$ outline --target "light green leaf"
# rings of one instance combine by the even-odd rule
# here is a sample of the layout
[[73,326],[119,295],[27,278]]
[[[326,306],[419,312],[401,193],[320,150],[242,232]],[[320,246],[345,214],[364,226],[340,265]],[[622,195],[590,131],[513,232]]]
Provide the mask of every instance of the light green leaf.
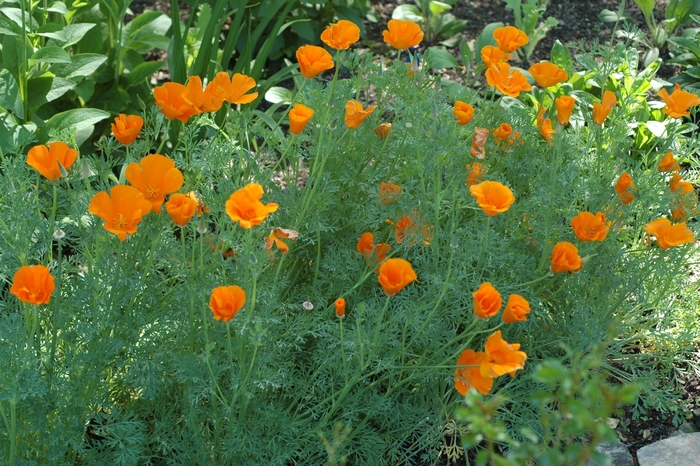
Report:
[[97,25],[96,23],[78,23],[70,25],[64,27],[64,33],[66,34],[67,40],[63,45],[64,48],[75,44],[79,42],[85,35],[89,31]]
[[130,42],[129,46],[134,49],[141,53],[145,53],[155,48],[163,50],[167,50],[169,46],[170,42],[169,38],[165,36],[157,34],[149,34],[141,36],[137,40]]
[[0,107],[11,111],[20,118],[24,118],[24,113],[23,104],[18,84],[8,69],[4,69],[0,71]]
[[21,32],[23,22],[22,17],[24,14],[24,20],[27,24],[28,27],[31,19],[31,29],[36,30],[39,26],[35,19],[27,13],[23,13],[23,10],[19,8],[6,7],[4,8],[0,8],[0,12],[16,25],[17,25]]
[[60,47],[54,46],[47,46],[49,47],[44,47],[36,51],[29,60],[38,63],[71,63],[71,59],[68,53]]
[[48,12],[53,12],[58,13],[63,15],[67,15],[68,11],[66,6],[64,2],[58,1],[54,1],[47,9]]
[[66,42],[67,38],[63,30],[63,26],[59,24],[55,23],[47,23],[43,25],[36,31],[37,35],[54,39],[61,42]]
[[290,104],[292,100],[293,96],[292,91],[288,89],[281,87],[271,87],[265,94],[264,99],[269,102],[274,104],[279,103],[283,103]]
[[601,22],[608,22],[612,23],[617,22],[623,20],[631,20],[632,18],[628,13],[624,12],[620,15],[616,12],[606,9],[604,9],[599,13],[598,18]]
[[655,6],[655,0],[634,0],[635,2],[639,7],[645,17],[645,18],[649,18],[652,13]]
[[425,53],[425,60],[429,67],[437,69],[452,68],[458,68],[459,66],[457,59],[448,51],[443,47],[429,47]]
[[59,98],[76,86],[76,82],[63,78],[53,76],[48,74],[44,76],[28,79],[29,108],[35,108]]
[[94,124],[110,117],[110,113],[94,108],[83,108],[79,109],[73,109],[59,113],[50,118],[41,129],[39,140],[46,141],[51,131],[59,129],[66,129],[72,132],[77,132]]
[[408,4],[403,4],[405,5],[400,5],[395,8],[392,13],[392,19],[408,20],[419,23],[423,21],[423,17],[420,11],[416,6]]
[[135,66],[127,76],[127,88],[141,83],[145,80],[150,80],[151,76],[165,65],[165,61],[148,61]]
[[439,1],[432,0],[429,4],[430,12],[431,10],[432,15],[436,16],[443,12],[448,10],[452,8],[451,7],[450,5]]
[[573,60],[571,55],[568,49],[558,40],[556,40],[552,48],[551,57],[551,61],[558,66],[566,71],[570,76],[574,70]]

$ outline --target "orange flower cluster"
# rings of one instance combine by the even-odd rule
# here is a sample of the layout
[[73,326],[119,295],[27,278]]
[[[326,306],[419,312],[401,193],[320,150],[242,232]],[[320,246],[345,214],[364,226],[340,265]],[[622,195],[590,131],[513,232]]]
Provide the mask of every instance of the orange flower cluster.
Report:
[[389,296],[393,296],[399,292],[413,281],[418,278],[409,261],[399,258],[390,258],[383,262],[379,268],[378,280],[384,292]]
[[39,173],[50,181],[61,179],[61,167],[68,171],[76,159],[78,154],[77,150],[69,148],[67,144],[63,142],[52,142],[48,148],[44,145],[38,145],[33,147],[28,151],[27,164],[36,169]]
[[374,235],[370,232],[364,232],[361,236],[357,244],[357,249],[364,257],[370,267],[373,267],[382,262],[391,250],[391,246],[386,243],[380,243],[375,246],[374,241]]
[[635,196],[633,192],[636,188],[632,180],[632,178],[629,174],[625,172],[619,178],[616,183],[615,188],[616,193],[619,195],[620,201],[624,206],[630,203],[634,200]]
[[512,97],[518,97],[520,92],[532,90],[532,86],[527,81],[526,77],[519,70],[511,70],[510,65],[504,62],[499,62],[491,65],[487,70],[485,74],[488,84],[497,89],[503,94]]
[[238,222],[240,227],[244,229],[249,229],[262,223],[267,217],[271,213],[275,212],[278,208],[278,204],[274,203],[264,204],[260,201],[264,192],[262,186],[256,183],[251,183],[231,194],[226,203],[226,212],[233,222]]
[[45,304],[49,304],[51,295],[55,288],[54,278],[46,266],[40,264],[32,266],[23,266],[18,269],[13,278],[10,293],[16,296],[20,300],[27,303],[36,305]]
[[689,108],[700,105],[700,96],[681,90],[680,85],[675,83],[674,91],[669,95],[667,91],[663,88],[658,92],[658,96],[666,103],[666,107],[662,110],[665,114],[677,119],[686,116],[690,116]]
[[470,192],[484,212],[488,216],[495,216],[508,210],[515,200],[513,193],[507,186],[495,181],[484,181],[476,185],[470,186]]
[[500,329],[487,338],[484,351],[476,352],[470,349],[465,350],[457,361],[454,379],[455,383],[455,389],[464,396],[471,387],[484,395],[489,393],[493,385],[493,380],[507,373],[513,377],[517,370],[523,369],[527,354],[519,350],[521,344],[510,344],[503,339]]
[[246,293],[241,287],[234,285],[229,286],[221,286],[213,289],[210,297],[209,306],[213,314],[214,320],[221,320],[227,323],[237,314],[244,305],[246,300]]
[[[474,299],[474,313],[477,318],[482,319],[492,317],[498,313],[502,304],[502,298],[500,294],[490,282],[484,282],[480,286],[472,295]],[[530,311],[530,306],[527,300],[521,296],[516,294],[510,294],[507,304],[502,316],[504,323],[509,324],[520,321],[527,321],[527,315]]]
[[672,247],[695,242],[695,238],[693,233],[684,222],[676,224],[672,224],[667,218],[661,218],[645,225],[644,229],[647,234],[654,236],[659,247],[666,249]]

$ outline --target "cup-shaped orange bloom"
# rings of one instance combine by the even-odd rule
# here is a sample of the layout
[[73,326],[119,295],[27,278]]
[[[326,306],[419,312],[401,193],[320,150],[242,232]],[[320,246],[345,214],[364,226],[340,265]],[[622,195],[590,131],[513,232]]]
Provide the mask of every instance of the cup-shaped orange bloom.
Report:
[[484,212],[488,216],[495,216],[508,210],[515,200],[513,193],[509,188],[501,183],[494,181],[484,181],[476,185],[470,186],[470,192]]
[[554,246],[551,257],[551,269],[553,273],[579,271],[582,267],[582,260],[578,253],[576,246],[569,242],[559,242]]
[[687,226],[685,222],[679,223],[672,225],[670,221],[666,218],[660,218],[660,219],[650,222],[645,225],[644,229],[647,234],[655,236],[657,244],[663,249],[694,242],[695,238],[693,233]]
[[120,114],[111,125],[111,129],[115,139],[124,145],[129,145],[135,141],[144,124],[143,118],[137,115],[130,115]]
[[296,57],[300,67],[300,73],[306,78],[313,78],[324,71],[334,68],[334,63],[331,54],[327,51],[324,48],[312,45],[306,45],[298,48],[296,52]]
[[346,302],[344,298],[338,298],[335,302],[334,304],[336,316],[341,319],[345,317],[346,306]]
[[538,125],[538,129],[541,136],[546,140],[549,145],[552,145],[553,140],[555,132],[552,126],[551,120],[548,118],[543,119],[540,125]]
[[289,239],[295,242],[298,237],[298,231],[289,229],[280,228],[276,228],[271,231],[270,235],[265,238],[265,248],[269,251],[268,256],[273,257],[271,250],[273,244],[284,254],[289,253],[289,247],[283,239]]
[[570,117],[575,105],[575,99],[567,95],[563,95],[555,99],[555,104],[557,111],[557,119],[558,123],[564,126],[568,124]]
[[494,63],[506,62],[510,59],[510,55],[504,52],[496,46],[486,45],[481,50],[481,57],[484,64],[487,69]]
[[217,73],[210,84],[218,86],[223,90],[223,96],[224,100],[234,105],[250,103],[258,97],[258,92],[246,93],[256,86],[256,82],[252,77],[239,73],[235,73],[230,79],[227,72],[222,71]]
[[91,200],[88,211],[104,220],[104,228],[108,231],[116,235],[121,241],[125,241],[127,234],[132,235],[138,230],[137,226],[145,215],[151,211],[152,207],[152,203],[145,199],[141,191],[131,186],[121,185],[116,185],[111,188],[109,196],[105,191],[98,192]]
[[373,130],[376,135],[383,139],[387,138],[390,134],[392,129],[392,124],[387,122],[383,123],[382,123],[376,127]]
[[263,204],[260,200],[264,192],[262,186],[256,183],[251,183],[231,194],[230,198],[226,201],[226,211],[232,221],[238,222],[241,228],[248,229],[260,224],[264,221],[269,214],[275,212],[278,208],[278,204],[274,203]]
[[598,104],[599,103],[593,103],[593,120],[596,125],[602,125],[607,118],[612,109],[617,103],[617,99],[613,91],[605,91],[602,99],[602,103]]
[[236,285],[229,286],[221,286],[213,289],[209,303],[210,308],[213,313],[214,319],[227,322],[233,318],[240,310],[244,306],[246,299],[246,293],[242,288]]
[[502,339],[502,335],[500,329],[488,337],[485,346],[485,350],[487,362],[481,365],[481,375],[485,377],[495,378],[507,373],[513,377],[516,371],[524,368],[524,363],[527,357],[526,353],[519,350],[521,344],[510,344]]
[[359,239],[356,247],[358,252],[364,255],[367,260],[370,257],[374,249],[374,235],[370,232],[364,232]]
[[467,175],[466,186],[472,186],[478,184],[487,170],[482,164],[478,162],[474,162],[474,163],[466,165]]
[[571,222],[571,225],[577,238],[582,242],[603,241],[606,237],[609,230],[609,226],[611,222],[607,222],[604,212],[599,212],[595,214],[586,211],[580,213],[573,218]]
[[393,203],[401,198],[401,190],[400,186],[390,181],[389,183],[381,182],[378,197],[379,202],[383,205],[388,205]]
[[457,100],[453,109],[453,113],[457,122],[461,125],[465,125],[469,123],[472,119],[474,115],[474,110],[473,106],[463,101]]
[[532,91],[532,87],[527,81],[526,77],[519,70],[512,70],[509,64],[502,62],[492,64],[486,71],[485,74],[487,81],[490,86],[495,87],[503,94],[512,97],[518,97],[521,91]]
[[370,116],[377,106],[373,105],[363,110],[362,104],[359,102],[354,100],[350,100],[346,102],[345,116],[344,120],[347,127],[351,129],[357,128],[366,118]]
[[55,288],[54,278],[47,267],[43,265],[36,265],[32,266],[23,266],[18,269],[13,278],[10,293],[16,296],[20,300],[27,303],[36,305],[45,304],[49,304],[51,295]]
[[345,20],[339,20],[338,22],[330,25],[321,33],[321,40],[332,49],[339,50],[347,50],[349,47],[360,39],[360,29],[356,24],[351,21]]
[[659,162],[657,169],[660,172],[680,171],[679,161],[675,158],[673,153],[670,151],[668,151]]
[[208,84],[206,88],[203,88],[203,84],[199,76],[191,76],[188,81],[186,88],[182,95],[184,100],[197,110],[198,113],[206,113],[219,111],[226,97],[226,90],[217,83],[213,81]]
[[530,311],[530,306],[528,301],[520,295],[515,294],[511,294],[507,302],[506,306],[502,315],[502,319],[504,323],[509,324],[517,322],[527,321],[527,315]]
[[200,112],[194,107],[184,98],[184,94],[187,88],[180,83],[168,82],[161,86],[154,88],[153,92],[156,104],[161,110],[165,117],[169,119],[177,119],[186,123],[190,117]]
[[547,88],[568,80],[568,75],[565,70],[562,69],[555,64],[550,62],[541,62],[531,66],[529,70],[538,85],[543,88]]
[[425,35],[417,23],[407,20],[392,19],[388,22],[387,27],[388,30],[383,31],[383,35],[384,41],[395,48],[400,50],[407,49],[419,45]]
[[314,111],[310,108],[302,104],[298,103],[289,111],[289,120],[290,126],[289,128],[291,133],[297,135],[301,133],[314,114]]
[[493,131],[493,135],[501,142],[507,141],[511,137],[512,133],[512,128],[510,124],[503,122],[505,123],[501,123],[497,129]]
[[455,388],[461,395],[465,396],[470,388],[473,388],[480,393],[485,395],[489,393],[493,385],[493,378],[481,376],[481,364],[488,362],[488,358],[485,352],[475,352],[470,349],[466,349],[461,355],[457,361],[454,379],[455,383]]
[[413,281],[418,278],[409,261],[399,258],[390,258],[383,262],[379,269],[379,273],[378,280],[384,292],[389,296],[395,295]]
[[176,225],[183,228],[191,219],[197,211],[198,207],[197,201],[187,195],[180,193],[176,193],[171,195],[169,199],[166,203],[166,210]]
[[493,37],[497,44],[499,49],[506,53],[511,53],[528,43],[529,39],[526,33],[512,26],[501,27],[496,28],[493,33]]
[[140,163],[130,163],[126,170],[126,176],[129,183],[143,193],[145,199],[152,203],[152,210],[157,213],[161,213],[161,207],[165,199],[166,195],[176,192],[182,187],[184,180],[182,173],[177,169],[173,160],[160,154],[151,154],[141,159]]
[[38,145],[33,147],[28,151],[27,164],[35,169],[46,178],[51,181],[56,180],[61,178],[61,170],[58,164],[68,171],[76,159],[78,154],[77,150],[70,148],[65,142],[52,142],[48,148],[44,145]]
[[628,173],[624,172],[618,179],[615,186],[615,190],[618,194],[622,193],[630,188],[633,189],[635,188],[632,178]]
[[490,282],[485,282],[480,285],[477,291],[473,292],[472,295],[474,299],[474,313],[477,318],[481,319],[488,318],[498,313],[502,304],[502,298],[500,294],[493,286]]
[[374,241],[374,235],[370,232],[364,232],[361,236],[357,244],[357,249],[365,258],[368,264],[372,267],[385,260],[386,256],[391,250],[391,246],[386,243],[378,243],[375,248]]
[[675,83],[674,91],[669,95],[666,89],[662,88],[658,93],[659,97],[661,97],[666,104],[666,107],[661,111],[673,118],[679,118],[690,115],[689,108],[700,105],[700,96],[681,90],[680,85]]

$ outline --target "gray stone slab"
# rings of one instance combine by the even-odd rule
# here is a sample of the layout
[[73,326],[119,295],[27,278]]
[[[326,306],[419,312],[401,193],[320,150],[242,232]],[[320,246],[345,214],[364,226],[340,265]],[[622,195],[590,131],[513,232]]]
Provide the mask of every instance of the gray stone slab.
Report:
[[700,433],[690,433],[665,439],[646,446],[637,451],[637,455],[639,466],[696,466],[700,465]]
[[[596,448],[597,451],[609,457],[613,466],[635,466],[633,458],[626,446],[625,446],[620,443],[601,443]],[[592,460],[588,460],[585,464],[585,466],[600,466]]]

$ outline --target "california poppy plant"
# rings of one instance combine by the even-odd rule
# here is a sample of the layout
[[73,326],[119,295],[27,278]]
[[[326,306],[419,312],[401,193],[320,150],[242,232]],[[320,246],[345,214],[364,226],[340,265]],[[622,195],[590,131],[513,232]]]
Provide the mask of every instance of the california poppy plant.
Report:
[[34,305],[49,304],[51,295],[55,288],[54,278],[46,266],[40,264],[32,266],[23,266],[18,269],[13,278],[10,293],[16,296],[21,301]]
[[401,198],[401,190],[400,186],[390,181],[388,183],[382,182],[380,186],[378,197],[379,201],[382,205],[388,205],[393,203]]
[[582,260],[578,253],[578,249],[572,243],[564,241],[556,244],[553,249],[551,257],[551,269],[553,273],[580,271],[582,267]]
[[526,33],[512,26],[498,27],[493,31],[493,36],[500,50],[506,53],[511,53],[528,43],[529,39]]
[[485,352],[476,352],[470,349],[466,349],[462,353],[457,361],[454,379],[455,383],[455,388],[461,395],[465,396],[470,388],[473,388],[480,393],[485,395],[489,393],[493,385],[493,377],[485,377],[481,375],[481,365],[487,362],[488,358]]
[[383,31],[383,37],[385,42],[397,49],[401,50],[410,48],[419,45],[425,35],[417,23],[407,20],[392,19],[388,22],[387,27],[388,30]]
[[518,97],[520,92],[532,90],[532,86],[527,81],[526,77],[519,70],[512,70],[509,64],[502,62],[492,64],[486,71],[485,75],[489,85],[496,88],[503,94],[512,97]]
[[497,129],[493,131],[493,135],[497,139],[502,142],[507,141],[511,136],[513,131],[511,126],[507,123],[501,123]]
[[575,99],[566,95],[555,98],[555,104],[557,111],[557,120],[560,125],[565,126],[569,123],[570,117],[575,105]]
[[493,286],[490,282],[483,282],[480,286],[472,295],[474,299],[474,313],[477,318],[481,319],[488,318],[498,313],[502,304],[502,298],[500,294]]
[[552,126],[551,120],[548,118],[542,120],[542,122],[538,125],[538,129],[541,136],[546,140],[549,145],[552,145],[553,140],[555,132]]
[[274,244],[283,254],[287,254],[289,251],[289,247],[283,239],[288,239],[295,242],[298,237],[298,232],[294,230],[281,228],[275,228],[265,239],[265,248],[270,251],[269,255],[272,256],[271,249]]
[[502,319],[504,323],[508,324],[525,321],[527,320],[527,315],[530,311],[530,305],[528,301],[520,295],[515,294],[511,294],[507,302],[506,306],[502,315]]
[[550,62],[541,62],[531,66],[529,70],[538,86],[545,88],[550,87],[568,80],[568,74],[562,69],[555,64]]
[[213,314],[214,319],[226,322],[231,321],[244,305],[246,300],[246,293],[241,287],[234,285],[230,286],[221,286],[213,289],[210,297],[209,306]]
[[48,148],[44,145],[38,145],[33,147],[28,151],[27,164],[34,168],[43,176],[51,181],[56,180],[61,178],[61,171],[59,164],[66,170],[70,169],[76,159],[78,154],[77,150],[70,148],[65,142],[52,142]]
[[378,243],[375,248],[374,241],[374,235],[370,232],[364,232],[361,236],[357,244],[357,250],[362,254],[369,265],[373,267],[377,264],[382,262],[391,250],[391,246],[386,243]]
[[383,139],[386,139],[391,133],[392,128],[392,124],[387,122],[383,123],[382,123],[376,127],[373,130],[376,135]]
[[660,218],[660,219],[647,223],[644,228],[646,233],[654,236],[659,247],[665,249],[689,243],[695,242],[695,238],[693,233],[684,222],[671,225],[673,224],[666,218]]
[[130,115],[120,114],[111,125],[111,129],[115,139],[125,146],[129,145],[135,141],[144,124],[143,118],[137,115]]
[[485,67],[488,68],[495,63],[506,62],[510,59],[510,55],[504,52],[496,46],[486,45],[481,50],[480,55]]
[[484,212],[488,216],[495,216],[508,210],[515,200],[513,193],[508,187],[496,181],[484,181],[476,185],[470,186],[470,192]]
[[289,117],[290,129],[289,127],[291,133],[297,135],[301,133],[314,114],[314,111],[310,108],[302,104],[298,103],[289,111]]
[[407,260],[399,258],[390,258],[383,262],[379,269],[379,273],[378,280],[384,292],[389,296],[393,296],[402,290],[413,281],[417,279],[417,276],[411,265]]
[[603,241],[608,234],[610,222],[606,222],[606,215],[602,212],[598,212],[595,214],[585,211],[587,212],[581,212],[574,217],[571,222],[571,225],[577,238],[581,241],[587,242],[598,241]]
[[663,88],[658,92],[658,96],[666,103],[666,107],[661,111],[673,118],[679,118],[690,115],[689,108],[700,105],[700,96],[681,90],[680,85],[675,83],[674,91],[669,95],[665,88]]
[[312,45],[306,45],[298,48],[296,52],[296,56],[302,76],[308,79],[313,78],[324,71],[334,68],[334,63],[331,54],[324,49],[324,48]]
[[217,112],[221,107],[226,97],[226,93],[224,89],[215,82],[210,82],[205,89],[199,76],[191,76],[187,82],[186,89],[182,95],[183,99],[187,102],[200,113]]
[[274,203],[264,204],[260,201],[264,192],[262,186],[256,183],[251,183],[231,194],[226,203],[226,211],[232,221],[238,222],[241,228],[248,229],[260,224],[266,219],[269,214],[275,212],[278,208],[278,204]]
[[474,163],[466,165],[467,175],[466,186],[472,186],[478,184],[487,170],[482,164],[478,162],[474,162]]
[[346,302],[344,298],[338,298],[335,302],[334,304],[336,316],[341,319],[345,317],[346,306]]
[[125,240],[127,235],[133,235],[138,230],[137,226],[145,215],[151,211],[152,203],[145,199],[141,191],[131,186],[117,185],[111,188],[109,196],[105,191],[98,192],[91,200],[88,211],[104,220],[104,228],[108,231],[115,234],[121,241]]
[[351,129],[356,129],[366,118],[370,116],[377,106],[375,105],[370,106],[363,110],[362,104],[360,102],[353,100],[348,100],[345,109],[345,116],[344,120],[347,127]]
[[615,188],[616,193],[618,193],[620,200],[623,205],[626,205],[630,203],[634,200],[634,193],[631,191],[635,190],[635,186],[630,175],[625,172],[619,178],[616,183]]
[[485,344],[485,351],[487,362],[481,365],[481,375],[485,377],[495,378],[507,374],[514,376],[516,371],[524,368],[524,364],[527,357],[525,352],[519,351],[521,345],[516,343],[510,344],[503,339],[500,329],[489,336]]
[[669,150],[662,158],[659,162],[657,168],[659,172],[663,172],[678,171],[680,170],[679,161],[675,158],[673,153]]
[[258,96],[257,92],[247,93],[256,86],[256,82],[252,77],[239,73],[235,73],[229,78],[227,71],[221,71],[216,74],[211,83],[220,87],[223,91],[223,99],[233,105],[247,104],[255,100]]
[[151,154],[141,159],[140,163],[130,163],[126,170],[126,176],[129,183],[143,193],[145,199],[152,203],[152,210],[159,214],[166,195],[176,192],[182,187],[184,180],[182,173],[177,169],[173,160],[160,154]]
[[473,106],[463,101],[457,100],[454,105],[453,112],[455,119],[460,125],[465,125],[469,123],[472,119],[474,115],[474,110]]
[[339,50],[347,50],[349,47],[360,39],[360,29],[356,24],[351,21],[345,20],[339,20],[339,21],[327,27],[321,34],[321,40],[332,49]]
[[199,111],[184,99],[184,94],[187,88],[180,83],[168,82],[161,86],[154,88],[153,92],[156,104],[161,110],[165,117],[169,119],[177,119],[186,123],[190,117],[199,113]]
[[180,227],[186,226],[197,211],[198,205],[197,201],[187,195],[180,193],[172,194],[166,204],[165,203],[166,211],[170,216],[175,224]]
[[593,103],[593,122],[597,125],[602,125],[607,118],[612,109],[617,103],[617,99],[614,92],[610,91],[605,91],[603,95],[601,103]]

